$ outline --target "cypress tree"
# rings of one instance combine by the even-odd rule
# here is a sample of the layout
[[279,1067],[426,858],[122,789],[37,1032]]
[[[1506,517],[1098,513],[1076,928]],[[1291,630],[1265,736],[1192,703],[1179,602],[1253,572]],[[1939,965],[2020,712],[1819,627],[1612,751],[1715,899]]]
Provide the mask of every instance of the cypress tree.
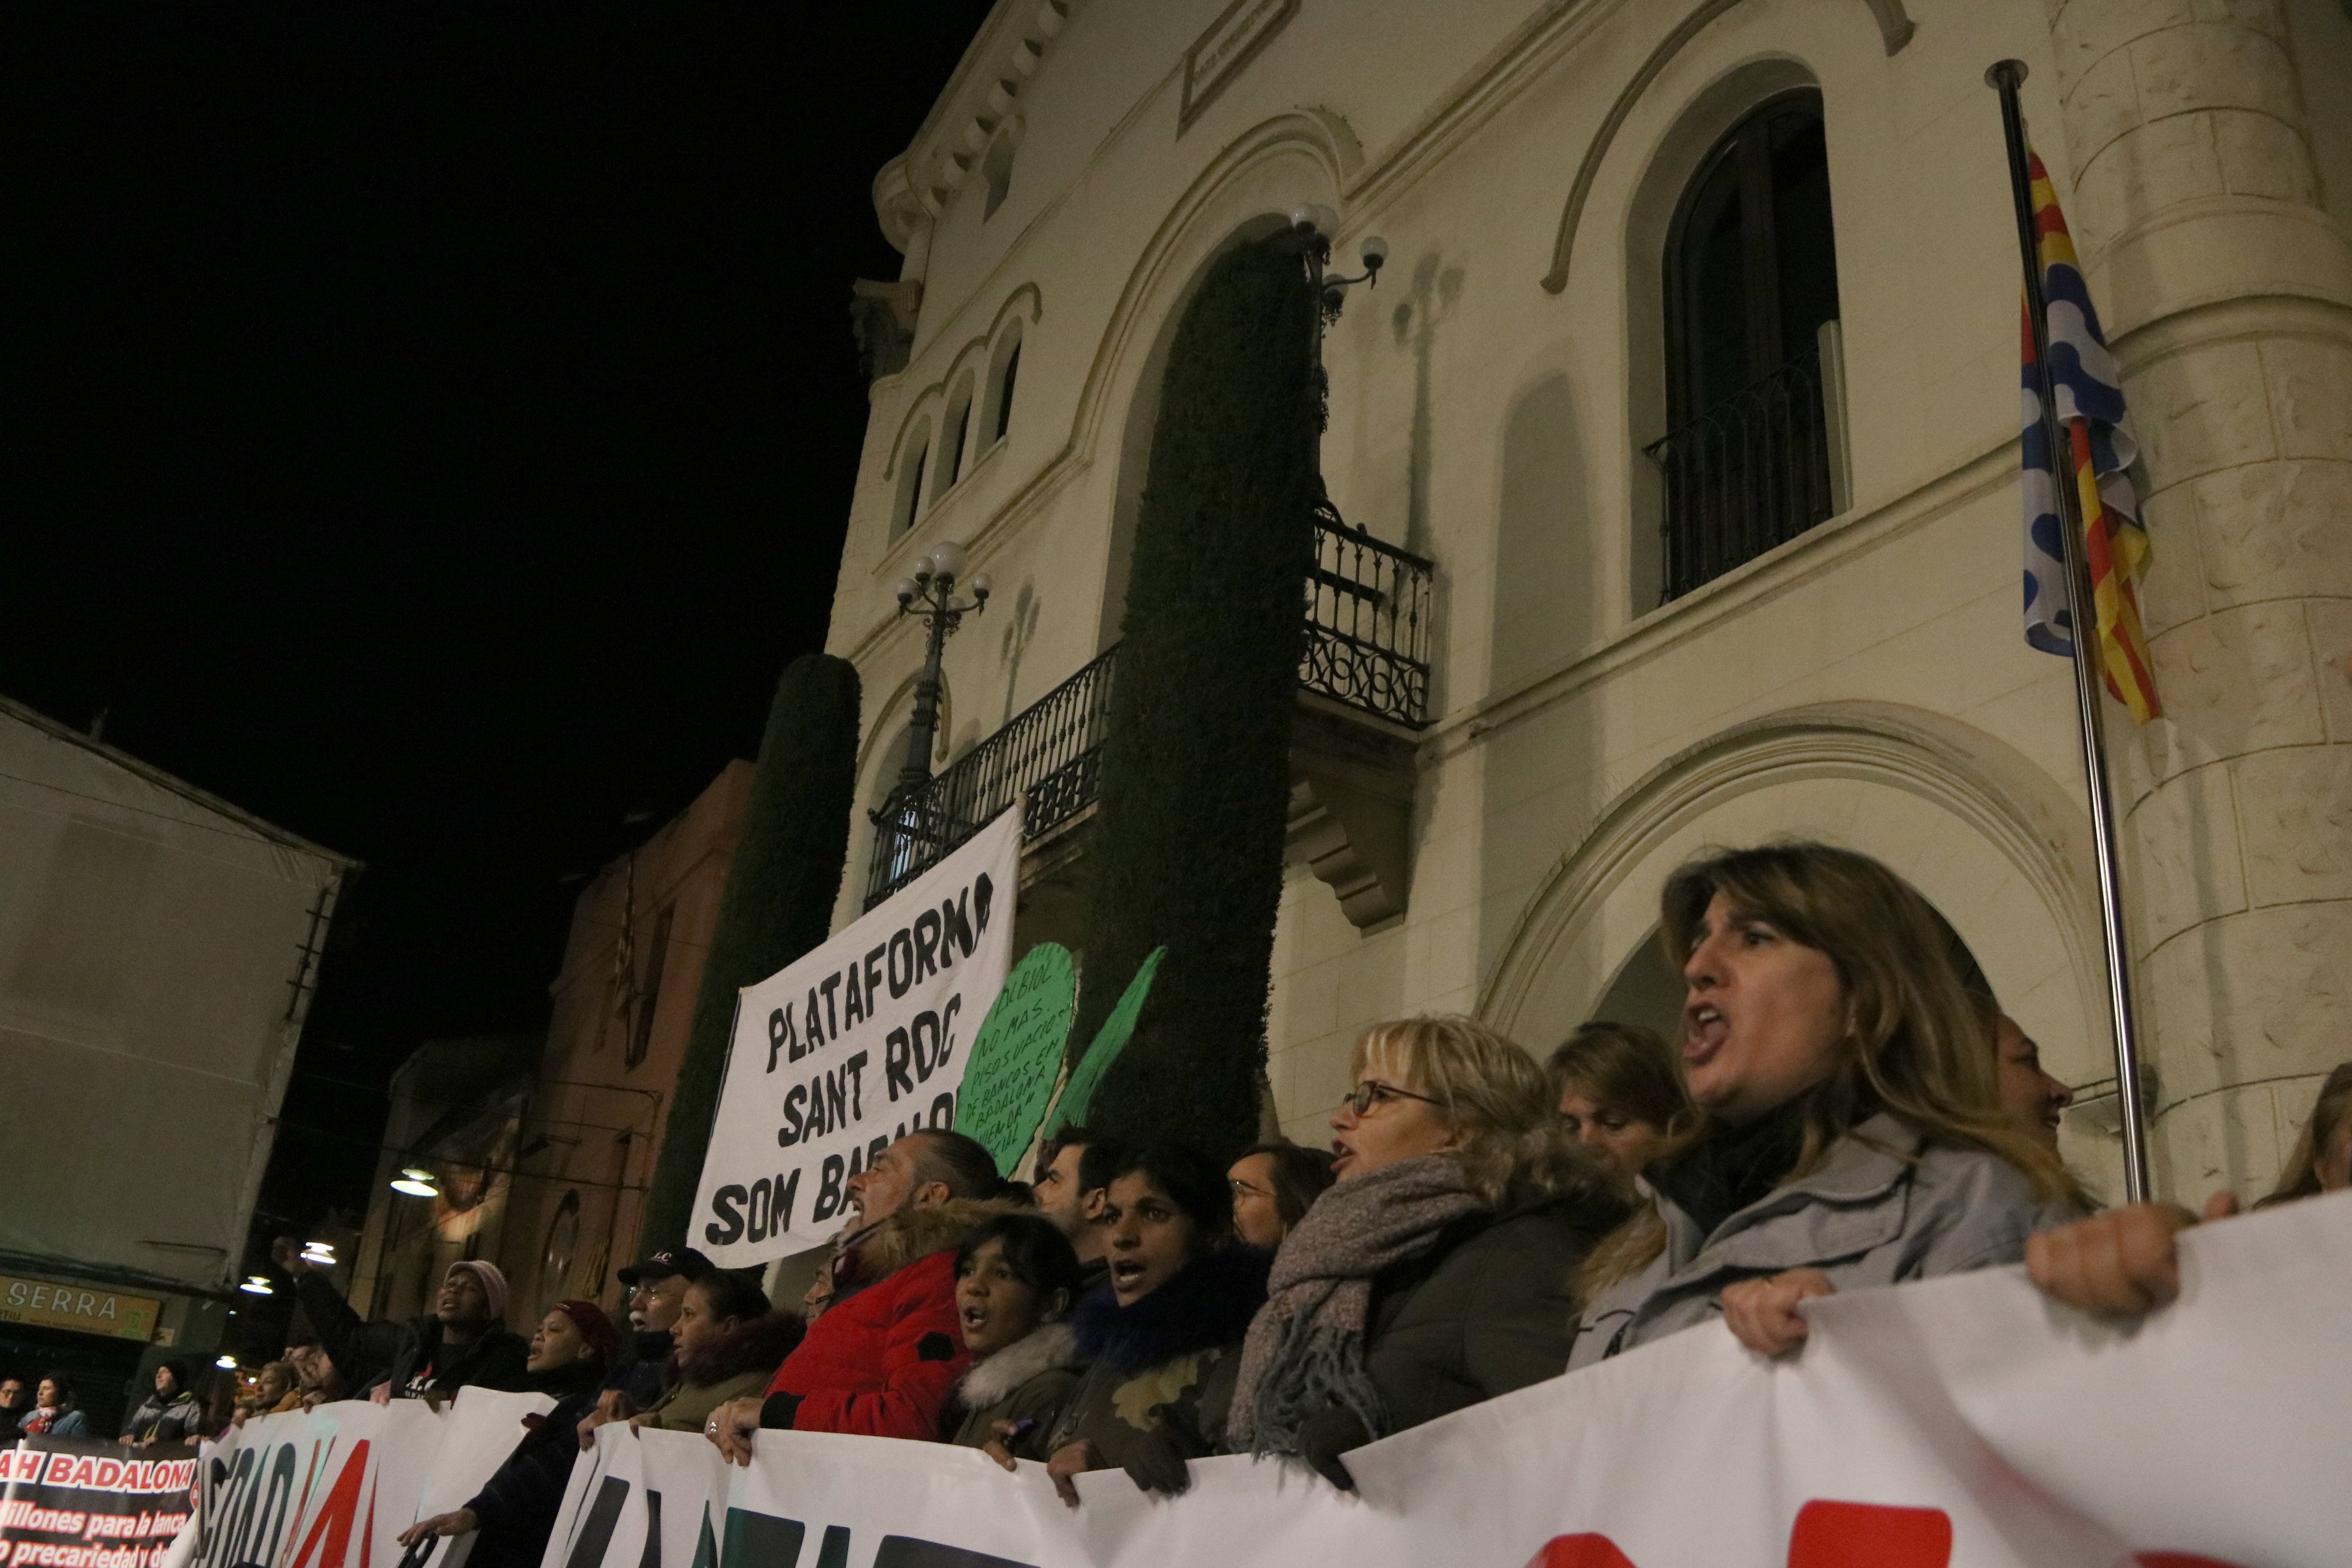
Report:
[[1212,266],[1181,320],[1171,350],[1139,513],[1101,775],[1095,877],[1075,1047],[1091,1041],[1148,954],[1168,946],[1129,1044],[1106,1079],[1088,1119],[1110,1131],[1183,1137],[1221,1160],[1254,1141],[1289,791],[1288,751],[1304,628],[1301,585],[1312,561],[1312,507],[1318,485],[1316,310],[1295,239],[1286,235],[1234,248]]
[[684,1059],[674,1089],[665,1136],[647,1197],[639,1244],[647,1249],[685,1244],[729,1052],[738,990],[784,967],[825,940],[843,878],[854,796],[861,687],[855,668],[844,659],[820,654],[801,657],[785,669],[775,692],[706,962]]

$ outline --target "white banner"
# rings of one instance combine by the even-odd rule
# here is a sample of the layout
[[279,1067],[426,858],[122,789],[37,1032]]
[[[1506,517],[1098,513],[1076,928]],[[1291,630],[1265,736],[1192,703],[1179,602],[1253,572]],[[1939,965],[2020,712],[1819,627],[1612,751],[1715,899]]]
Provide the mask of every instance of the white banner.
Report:
[[165,1568],[392,1568],[403,1560],[397,1534],[418,1519],[463,1506],[508,1457],[525,1434],[522,1418],[553,1407],[547,1395],[467,1388],[446,1412],[436,1413],[420,1400],[339,1402],[308,1412],[257,1418],[202,1448],[197,1467],[195,1519],[174,1544]]
[[695,1245],[720,1267],[743,1268],[822,1245],[838,1229],[845,1212],[844,1184],[898,1137],[922,1128],[951,1125],[971,1039],[1003,986],[1010,966],[1022,816],[1016,806],[865,917],[775,975],[740,992],[728,1067],[696,1202]]
[[1191,1492],[1171,1501],[1146,1498],[1116,1470],[1081,1477],[1082,1509],[1066,1510],[1038,1465],[1009,1476],[975,1451],[886,1439],[772,1431],[749,1471],[721,1468],[700,1436],[604,1427],[597,1467],[583,1464],[543,1568],[711,1568],[714,1545],[720,1568],[1153,1568],[1206,1562],[1226,1568],[1365,1568],[1388,1563],[1548,1568],[2342,1568],[2352,1548],[2352,1194],[2200,1228],[2183,1238],[2185,1289],[2179,1303],[2133,1326],[2099,1324],[2046,1302],[2014,1268],[1852,1294],[1812,1304],[1811,1343],[1792,1363],[1763,1363],[1712,1324],[1410,1431],[1349,1457],[1361,1493],[1350,1498],[1293,1468],[1234,1457],[1195,1463]]

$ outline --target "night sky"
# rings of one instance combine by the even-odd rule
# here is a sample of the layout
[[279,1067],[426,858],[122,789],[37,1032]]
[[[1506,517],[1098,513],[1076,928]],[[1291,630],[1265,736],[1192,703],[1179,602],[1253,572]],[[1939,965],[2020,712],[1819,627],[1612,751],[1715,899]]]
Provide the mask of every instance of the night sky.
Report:
[[5,417],[0,417],[0,691],[78,727],[105,711],[105,740],[367,866],[338,921],[284,1118],[344,1136],[281,1132],[262,1208],[294,1227],[365,1205],[389,1070],[424,1038],[541,1028],[576,882],[692,798],[731,757],[751,756],[781,667],[822,643],[866,406],[845,310],[851,279],[898,276],[869,204],[872,175],[908,141],[989,8],[983,0],[869,0],[856,7],[484,3],[72,4],[13,8],[0,27]]

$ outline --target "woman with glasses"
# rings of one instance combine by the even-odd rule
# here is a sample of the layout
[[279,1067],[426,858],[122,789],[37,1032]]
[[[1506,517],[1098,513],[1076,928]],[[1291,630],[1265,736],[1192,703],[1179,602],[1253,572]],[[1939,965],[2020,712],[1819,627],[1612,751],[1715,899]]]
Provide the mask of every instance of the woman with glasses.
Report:
[[1242,1243],[1270,1252],[1277,1248],[1319,1195],[1333,1184],[1333,1157],[1329,1152],[1285,1142],[1258,1144],[1243,1153],[1226,1173],[1233,1194],[1234,1229]]
[[1355,1046],[1352,1090],[1332,1117],[1335,1180],[1280,1245],[1267,1300],[1249,1330],[1227,1433],[1229,1448],[1297,1458],[1344,1489],[1353,1485],[1339,1455],[1368,1441],[1559,1373],[1570,1346],[1572,1280],[1588,1248],[1627,1212],[1614,1176],[1576,1145],[1554,1115],[1555,1100],[1543,1069],[1519,1047],[1467,1017],[1416,1017],[1373,1026]]

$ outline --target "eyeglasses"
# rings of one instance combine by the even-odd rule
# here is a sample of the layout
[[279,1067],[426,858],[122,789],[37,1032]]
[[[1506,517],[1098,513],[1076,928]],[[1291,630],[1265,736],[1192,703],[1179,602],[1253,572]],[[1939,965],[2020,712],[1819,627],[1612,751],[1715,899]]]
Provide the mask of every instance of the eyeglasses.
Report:
[[1374,1106],[1400,1099],[1411,1100],[1442,1107],[1444,1102],[1434,1098],[1407,1090],[1379,1080],[1367,1079],[1358,1083],[1343,1101],[1357,1117],[1366,1116]]
[[1229,1179],[1229,1184],[1235,1197],[1270,1198],[1274,1195],[1269,1190],[1240,1179]]

